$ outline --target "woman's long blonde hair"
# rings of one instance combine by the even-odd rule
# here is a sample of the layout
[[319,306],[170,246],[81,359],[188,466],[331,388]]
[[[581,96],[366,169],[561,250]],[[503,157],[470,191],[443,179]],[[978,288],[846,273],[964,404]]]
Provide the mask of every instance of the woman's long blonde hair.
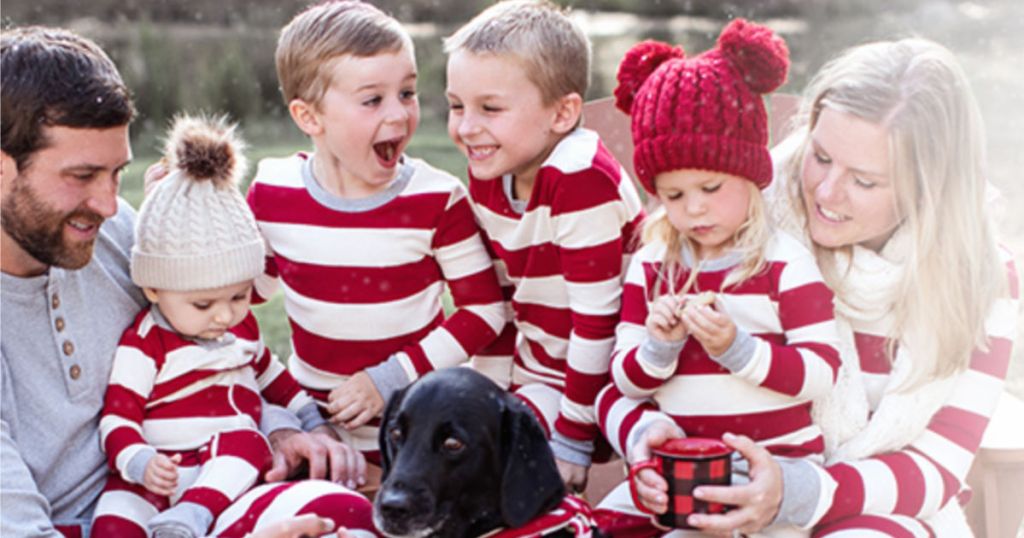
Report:
[[[824,108],[846,113],[887,128],[889,135],[889,175],[893,180],[901,224],[911,239],[894,313],[896,322],[889,336],[894,343],[908,335],[919,335],[912,341],[925,347],[911,353],[914,368],[908,387],[931,379],[946,377],[967,367],[973,348],[986,345],[985,321],[992,304],[1006,291],[1007,279],[985,204],[985,137],[980,113],[964,72],[950,52],[938,44],[922,39],[913,38],[890,42],[879,42],[852,48],[824,66],[808,85],[802,107],[795,121],[798,130],[807,136],[790,162],[784,165],[791,204],[806,227],[806,214],[801,192],[802,163],[810,143],[810,133]],[[837,274],[832,250],[813,246],[828,285],[842,298],[843,274]]]
[[[765,254],[766,246],[771,234],[762,193],[752,181],[744,181],[750,191],[749,204],[747,210],[747,218],[734,235],[732,249],[740,253],[741,261],[723,280],[722,289],[734,284],[740,283],[762,271],[766,264]],[[710,291],[708,290],[692,290],[697,275],[700,269],[699,264],[692,268],[689,277],[680,289],[675,289],[675,283],[683,270],[681,254],[684,245],[692,253],[696,252],[694,243],[671,224],[663,204],[649,216],[643,225],[642,240],[645,245],[657,240],[665,244],[665,252],[661,269],[658,274],[649,299],[655,299],[658,295],[663,283],[667,286],[668,292],[677,295],[684,295],[692,291]]]

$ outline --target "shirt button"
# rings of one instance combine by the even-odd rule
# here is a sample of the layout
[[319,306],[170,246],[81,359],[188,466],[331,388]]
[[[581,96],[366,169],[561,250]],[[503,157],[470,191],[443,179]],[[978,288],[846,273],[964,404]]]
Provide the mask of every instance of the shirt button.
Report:
[[69,356],[73,354],[74,350],[74,346],[72,342],[70,341],[65,341],[63,344],[62,348],[65,355]]
[[57,293],[52,294],[51,304],[53,309],[57,309],[60,305],[60,301],[59,297]]
[[80,377],[81,373],[81,367],[76,364],[71,366],[69,370],[69,374],[72,380],[76,380]]
[[59,317],[54,320],[56,330],[59,332],[63,331],[65,326],[65,321],[60,317]]

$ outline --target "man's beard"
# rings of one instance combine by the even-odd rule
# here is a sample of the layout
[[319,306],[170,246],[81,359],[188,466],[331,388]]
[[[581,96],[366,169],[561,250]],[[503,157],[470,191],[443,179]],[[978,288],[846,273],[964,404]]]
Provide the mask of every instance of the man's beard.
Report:
[[5,233],[15,241],[24,251],[43,264],[68,269],[78,269],[88,264],[92,258],[95,239],[82,242],[67,242],[64,237],[64,228],[71,219],[98,225],[105,220],[101,216],[85,208],[84,203],[71,212],[63,213],[51,209],[33,192],[24,178],[15,178],[10,193],[3,202],[0,212],[0,225]]

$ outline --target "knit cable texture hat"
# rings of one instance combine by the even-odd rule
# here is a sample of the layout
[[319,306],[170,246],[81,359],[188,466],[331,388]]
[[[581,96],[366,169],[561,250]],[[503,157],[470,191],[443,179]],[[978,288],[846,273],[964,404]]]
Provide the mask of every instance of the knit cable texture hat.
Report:
[[137,285],[161,290],[188,291],[217,288],[253,279],[262,273],[264,268],[264,244],[251,211],[238,189],[238,180],[245,172],[244,143],[235,135],[235,127],[222,118],[180,116],[174,120],[165,148],[170,173],[157,183],[142,205],[136,224],[136,239],[131,258],[131,277]]
[[619,84],[615,91],[616,106],[631,116],[634,145],[634,166],[639,180],[646,190],[654,194],[654,177],[661,172],[690,168],[723,172],[748,179],[762,189],[772,181],[772,167],[768,149],[767,116],[761,95],[775,90],[785,81],[789,64],[789,54],[785,42],[766,27],[737,18],[723,30],[715,48],[697,56],[687,58],[682,48],[655,41],[646,41],[636,45],[626,53],[617,74]]

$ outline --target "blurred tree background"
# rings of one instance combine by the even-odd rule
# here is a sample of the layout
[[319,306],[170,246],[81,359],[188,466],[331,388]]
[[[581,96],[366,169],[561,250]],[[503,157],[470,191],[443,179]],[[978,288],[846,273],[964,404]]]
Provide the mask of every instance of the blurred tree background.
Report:
[[[845,47],[873,40],[918,35],[936,40],[954,51],[965,67],[980,101],[989,134],[990,180],[1003,194],[1003,207],[1024,207],[1024,184],[1016,178],[1024,168],[1024,155],[1021,151],[1024,85],[1021,52],[1024,48],[1024,2],[1006,0],[558,0],[570,8],[594,44],[594,74],[589,99],[611,95],[617,63],[629,46],[642,39],[654,38],[681,44],[687,51],[700,52],[712,45],[725,21],[739,16],[765,23],[785,37],[791,50],[792,68],[784,92],[799,93],[809,77],[823,62]],[[254,161],[266,155],[283,155],[309,146],[290,120],[278,92],[273,55],[279,28],[310,2],[301,0],[10,0],[3,4],[3,26],[41,24],[67,27],[97,40],[109,51],[135,94],[140,115],[132,130],[136,159],[125,178],[123,193],[136,206],[141,199],[141,173],[159,157],[159,140],[171,115],[180,110],[222,112],[240,122]],[[415,41],[420,72],[419,92],[424,116],[409,152],[463,177],[465,163],[445,135],[444,61],[440,40],[492,2],[488,0],[372,0],[374,4],[406,24]],[[287,357],[287,329],[278,298],[258,311],[273,349]],[[1024,252],[1024,214],[1007,210],[1001,221],[1003,240],[1019,255]],[[1010,382],[1017,394],[1024,394],[1024,345],[1018,345]]]

